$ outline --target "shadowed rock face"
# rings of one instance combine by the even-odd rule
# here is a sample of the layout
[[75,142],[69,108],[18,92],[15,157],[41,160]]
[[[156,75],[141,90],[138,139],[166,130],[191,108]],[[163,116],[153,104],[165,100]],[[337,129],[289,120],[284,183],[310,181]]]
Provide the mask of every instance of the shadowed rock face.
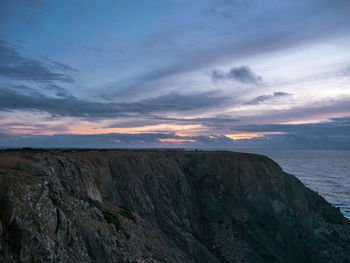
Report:
[[0,262],[328,262],[350,262],[350,224],[339,211],[317,194],[307,188],[295,177],[283,172],[279,166],[267,157],[257,155],[227,152],[144,151],[50,150],[24,150],[20,151],[4,151],[0,153]]

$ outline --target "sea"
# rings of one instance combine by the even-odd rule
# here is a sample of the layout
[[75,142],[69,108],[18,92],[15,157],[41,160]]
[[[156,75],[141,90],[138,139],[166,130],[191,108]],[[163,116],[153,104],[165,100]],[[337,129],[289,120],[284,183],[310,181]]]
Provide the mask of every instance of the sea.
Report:
[[318,192],[322,196],[329,202],[340,209],[344,216],[350,219],[350,151],[340,150],[262,150],[243,150],[246,152],[262,154],[269,157],[279,164],[285,172],[289,173],[296,176],[300,180],[308,187],[313,190]]

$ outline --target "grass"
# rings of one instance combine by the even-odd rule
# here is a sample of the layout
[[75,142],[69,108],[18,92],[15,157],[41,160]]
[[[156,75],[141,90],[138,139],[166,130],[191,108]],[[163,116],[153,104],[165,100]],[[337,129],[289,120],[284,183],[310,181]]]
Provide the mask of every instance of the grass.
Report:
[[115,226],[116,230],[121,230],[122,228],[121,224],[119,220],[113,213],[106,211],[102,211],[104,217],[107,223],[111,223]]
[[122,207],[122,210],[118,212],[120,215],[135,222],[136,220],[134,216],[129,209],[128,209],[124,207]]

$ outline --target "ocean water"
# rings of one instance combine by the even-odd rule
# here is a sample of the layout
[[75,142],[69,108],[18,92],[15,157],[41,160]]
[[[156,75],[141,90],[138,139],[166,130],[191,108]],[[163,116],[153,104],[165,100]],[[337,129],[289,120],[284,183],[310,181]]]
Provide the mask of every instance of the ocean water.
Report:
[[251,150],[245,152],[257,153],[265,155],[277,162],[282,168],[286,172],[294,175],[307,186],[317,192],[333,205],[339,207],[343,214],[350,220],[350,151],[332,150]]

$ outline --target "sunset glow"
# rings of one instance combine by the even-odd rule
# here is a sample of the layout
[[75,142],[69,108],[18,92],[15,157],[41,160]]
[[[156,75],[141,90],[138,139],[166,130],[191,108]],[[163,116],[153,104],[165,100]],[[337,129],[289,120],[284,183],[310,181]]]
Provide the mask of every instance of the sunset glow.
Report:
[[179,143],[190,142],[194,142],[192,143],[196,142],[196,140],[182,139],[164,138],[166,139],[159,139],[159,141],[167,143],[167,142],[174,143]]
[[250,139],[255,138],[261,137],[264,135],[258,134],[252,134],[246,133],[243,133],[239,134],[233,134],[225,135],[228,137],[234,140]]
[[252,148],[350,148],[350,2],[346,0],[274,1],[257,0],[253,2],[213,1],[120,1],[25,1],[19,4],[14,1],[4,0],[0,7],[0,87],[0,147],[155,147]]

